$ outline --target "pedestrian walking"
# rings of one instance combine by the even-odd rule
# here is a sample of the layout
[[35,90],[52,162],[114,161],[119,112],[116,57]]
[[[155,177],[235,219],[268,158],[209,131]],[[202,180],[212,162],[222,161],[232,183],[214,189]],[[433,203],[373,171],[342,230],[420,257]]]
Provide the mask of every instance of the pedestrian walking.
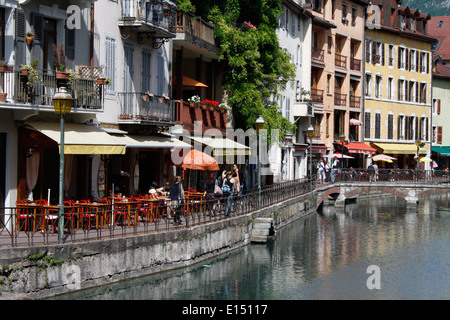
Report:
[[318,178],[319,182],[323,184],[324,183],[326,179],[326,175],[325,166],[323,159],[322,159],[318,162],[317,166],[318,174]]
[[171,201],[171,208],[174,212],[174,220],[173,224],[181,224],[181,220],[180,213],[182,212],[184,203],[184,191],[183,186],[181,182],[182,180],[180,176],[176,176],[175,181],[170,188],[169,193],[169,197]]
[[333,161],[333,162],[331,170],[331,182],[334,183],[339,169],[339,161],[336,156],[334,156]]

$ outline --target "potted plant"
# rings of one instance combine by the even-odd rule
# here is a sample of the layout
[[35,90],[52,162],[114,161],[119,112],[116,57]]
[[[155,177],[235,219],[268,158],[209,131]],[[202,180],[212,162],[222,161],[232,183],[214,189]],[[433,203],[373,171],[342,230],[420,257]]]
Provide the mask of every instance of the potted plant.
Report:
[[26,34],[26,41],[28,45],[32,43],[34,37],[34,33],[30,31],[29,30]]
[[22,65],[20,69],[21,69],[21,74],[22,76],[26,76],[28,77],[27,86],[31,88],[32,87],[34,87],[35,83],[40,80],[39,79],[39,75],[37,71],[38,59],[33,59],[30,65]]
[[225,103],[222,103],[218,105],[218,107],[221,113],[222,113],[226,112],[229,108],[228,107]]
[[69,80],[70,78],[70,72],[66,72],[66,56],[65,56],[63,44],[60,44],[59,49],[59,56],[56,44],[53,44],[53,56],[54,60],[55,72],[56,79],[63,80]]
[[0,63],[0,72],[3,73],[9,73],[13,72],[13,67],[8,65],[7,65],[6,61],[1,60]]
[[191,108],[195,107],[195,105],[199,104],[201,100],[199,96],[197,95],[195,95],[188,99],[188,103],[189,102]]
[[98,78],[97,80],[97,84],[102,85],[110,85],[111,83],[111,79],[108,77],[103,77],[105,78],[101,77],[103,78]]

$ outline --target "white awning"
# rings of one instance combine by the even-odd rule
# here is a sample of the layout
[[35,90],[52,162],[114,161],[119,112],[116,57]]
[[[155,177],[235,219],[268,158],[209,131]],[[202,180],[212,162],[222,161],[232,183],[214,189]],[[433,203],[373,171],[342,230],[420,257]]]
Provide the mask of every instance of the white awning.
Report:
[[191,145],[184,142],[174,137],[166,136],[151,136],[129,135],[124,136],[119,138],[125,143],[127,148],[187,148],[192,149]]
[[235,141],[227,138],[217,137],[188,137],[191,139],[206,145],[213,149],[213,156],[239,155],[251,155],[251,148]]
[[[107,133],[99,127],[82,124],[65,123],[64,136],[64,154],[125,154],[126,150],[126,144],[118,138]],[[40,122],[26,122],[26,125],[30,126],[45,135],[59,144],[60,144],[60,123]]]

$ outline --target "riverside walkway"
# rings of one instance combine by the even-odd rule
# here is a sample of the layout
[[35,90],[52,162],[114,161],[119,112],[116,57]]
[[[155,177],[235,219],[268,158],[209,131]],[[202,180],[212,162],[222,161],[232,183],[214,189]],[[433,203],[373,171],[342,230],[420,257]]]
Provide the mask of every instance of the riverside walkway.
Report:
[[[317,207],[329,196],[337,196],[336,205],[345,205],[345,200],[363,193],[378,192],[391,193],[408,201],[413,202],[431,193],[450,191],[450,177],[447,171],[399,170],[379,170],[377,174],[371,174],[364,170],[358,170],[354,171],[342,170],[334,184],[327,182],[320,184],[312,183],[306,179],[282,182],[262,188],[260,193],[257,189],[249,190],[239,197],[234,197],[230,204],[230,216],[237,216],[243,215],[313,191],[317,194]],[[81,213],[74,211],[65,213],[64,226],[64,243],[87,242],[103,239],[179,230],[197,225],[220,221],[229,218],[225,215],[227,206],[227,199],[223,197],[207,201],[204,197],[192,199],[187,198],[181,211],[182,223],[175,226],[165,213],[167,206],[161,205],[145,209],[145,204],[130,202],[127,210],[128,214],[120,221],[106,218],[119,215],[120,206],[113,207],[101,213],[97,211],[89,213],[92,223],[82,223]],[[57,218],[53,215],[52,225],[43,228],[41,222],[47,218],[44,213],[25,213],[18,207],[0,209],[0,247],[11,247],[38,246],[55,244],[59,243],[58,234],[55,229]],[[65,208],[70,210],[75,208]]]

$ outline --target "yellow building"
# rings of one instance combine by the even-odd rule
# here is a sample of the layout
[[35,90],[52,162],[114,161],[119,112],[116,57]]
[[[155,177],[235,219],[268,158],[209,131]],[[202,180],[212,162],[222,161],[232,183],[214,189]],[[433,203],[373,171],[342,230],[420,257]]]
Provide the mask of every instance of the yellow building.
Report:
[[378,152],[394,156],[398,160],[388,165],[402,169],[417,167],[417,154],[430,156],[430,141],[432,89],[431,48],[432,44],[435,40],[427,35],[427,22],[431,17],[427,14],[422,14],[417,10],[400,5],[402,1],[394,0],[374,0],[369,10],[365,32],[364,113],[364,141],[370,143]]

